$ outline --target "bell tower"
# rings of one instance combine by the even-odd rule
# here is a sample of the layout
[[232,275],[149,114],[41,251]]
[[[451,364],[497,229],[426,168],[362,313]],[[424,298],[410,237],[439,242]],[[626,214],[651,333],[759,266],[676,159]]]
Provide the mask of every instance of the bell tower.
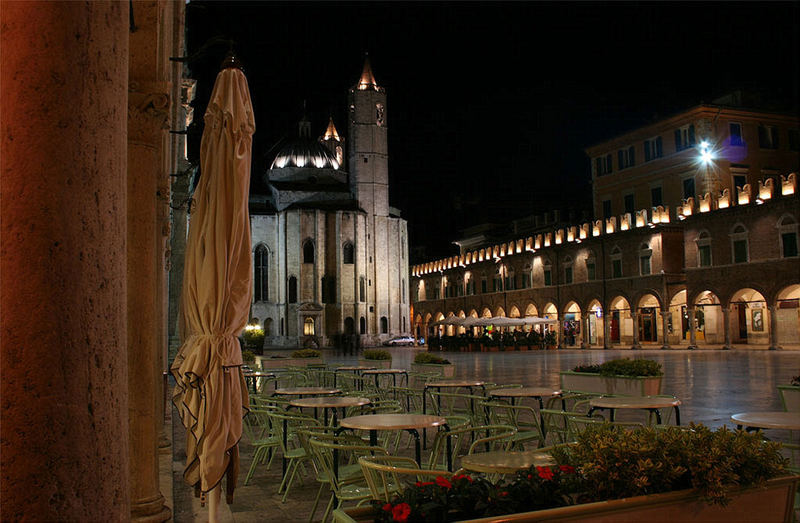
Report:
[[366,57],[362,73],[357,84],[350,89],[348,98],[349,108],[349,138],[348,156],[351,191],[361,207],[371,216],[389,216],[388,195],[388,164],[386,90],[378,86],[373,75],[368,57]]

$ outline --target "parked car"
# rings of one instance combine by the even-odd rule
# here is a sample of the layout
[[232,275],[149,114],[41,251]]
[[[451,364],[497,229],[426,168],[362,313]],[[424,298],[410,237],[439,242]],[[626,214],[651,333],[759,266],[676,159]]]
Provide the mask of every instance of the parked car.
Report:
[[414,337],[405,335],[406,336],[397,336],[390,339],[384,342],[383,341],[383,345],[388,346],[412,346],[416,343]]

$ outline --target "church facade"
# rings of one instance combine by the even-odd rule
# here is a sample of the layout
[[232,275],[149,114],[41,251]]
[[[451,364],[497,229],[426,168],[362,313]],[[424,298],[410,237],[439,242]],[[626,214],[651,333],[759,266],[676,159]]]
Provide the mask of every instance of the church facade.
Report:
[[389,203],[386,92],[376,84],[368,59],[358,82],[349,92],[348,138],[341,136],[331,119],[323,136],[314,139],[309,121],[300,121],[298,136],[283,146],[262,178],[251,191],[250,213],[254,274],[254,289],[251,320],[264,328],[267,346],[323,346],[333,344],[335,334],[358,335],[362,345],[376,344],[393,336],[410,331],[408,280],[408,240],[407,223]]

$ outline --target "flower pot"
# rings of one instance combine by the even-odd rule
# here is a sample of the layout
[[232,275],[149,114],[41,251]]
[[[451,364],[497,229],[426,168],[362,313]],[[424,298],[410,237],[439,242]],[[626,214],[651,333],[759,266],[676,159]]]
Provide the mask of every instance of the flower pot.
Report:
[[366,359],[358,358],[358,366],[369,366],[374,367],[380,369],[387,369],[392,368],[392,359],[386,360],[378,360]]
[[455,364],[449,364],[411,363],[411,371],[423,373],[433,373],[435,372],[444,377],[454,377]]
[[[659,521],[703,521],[746,522],[757,521],[765,523],[792,522],[794,497],[800,476],[788,476],[768,480],[764,486],[733,490],[729,493],[731,500],[726,506],[706,504],[693,489],[547,509],[543,510],[477,519],[461,520],[465,523],[488,523],[500,520],[511,523],[526,523],[552,521],[610,522]],[[335,510],[333,514],[335,523],[350,523],[374,521],[375,508],[366,506]]]
[[780,395],[784,410],[791,412],[800,412],[800,386],[786,385],[778,385],[779,395]]
[[560,388],[564,390],[610,394],[617,394],[639,396],[657,395],[661,393],[662,376],[641,376],[633,377],[623,376],[609,377],[594,373],[582,373],[570,371],[560,371]]

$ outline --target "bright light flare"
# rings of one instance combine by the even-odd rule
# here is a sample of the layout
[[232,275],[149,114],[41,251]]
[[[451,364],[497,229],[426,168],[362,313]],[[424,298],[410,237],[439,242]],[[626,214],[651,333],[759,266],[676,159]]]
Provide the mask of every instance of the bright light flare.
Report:
[[699,155],[699,159],[702,164],[707,165],[716,159],[716,154],[712,147],[711,143],[707,140],[703,140],[698,144]]

